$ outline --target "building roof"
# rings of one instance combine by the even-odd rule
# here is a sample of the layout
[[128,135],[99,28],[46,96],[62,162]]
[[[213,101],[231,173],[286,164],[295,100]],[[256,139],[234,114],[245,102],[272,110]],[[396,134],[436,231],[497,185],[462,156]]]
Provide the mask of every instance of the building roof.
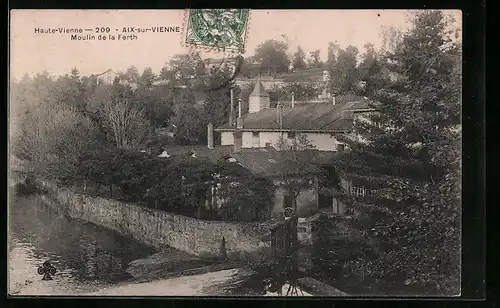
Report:
[[297,151],[278,151],[272,147],[262,148],[244,148],[239,152],[233,152],[233,146],[217,146],[211,149],[201,145],[193,146],[168,146],[164,148],[168,154],[165,159],[171,158],[178,159],[192,159],[209,161],[213,163],[219,163],[223,161],[233,162],[227,159],[233,158],[240,166],[249,171],[256,176],[263,177],[270,177],[288,174],[316,174],[320,172],[319,166],[332,165],[339,156],[344,154],[339,152],[328,152],[315,150]]
[[315,150],[295,151],[278,151],[272,148],[265,148],[258,151],[251,149],[244,149],[240,152],[227,154],[224,158],[233,158],[243,167],[255,175],[265,177],[270,177],[288,174],[316,174],[321,172],[320,166],[333,166],[335,161],[344,155],[344,152],[328,152]]
[[[343,98],[336,99],[336,104],[326,103],[317,103],[297,106],[294,108],[282,107],[282,128],[277,120],[278,118],[278,113],[276,108],[267,108],[255,113],[249,113],[243,116],[243,131],[272,131],[281,130],[288,131],[329,132],[344,132],[352,130],[353,119],[342,118],[342,110],[365,110],[368,106],[369,102],[365,97],[351,103]],[[229,131],[234,130],[226,124],[216,129],[218,131]]]
[[112,74],[117,75],[119,74],[115,72],[111,69],[110,69],[106,70],[106,71],[99,74],[93,75],[96,77],[98,77],[109,73]]
[[289,174],[312,174],[320,172],[319,168],[307,161],[303,160],[291,159],[283,152],[287,151],[271,151],[244,151],[236,153],[232,153],[227,155],[237,160],[238,163],[253,174],[257,176],[266,177]]
[[[295,100],[294,103],[295,106],[303,106],[317,104],[321,104],[327,103],[332,104],[332,99],[326,98],[321,98],[321,99],[301,100]],[[279,104],[284,107],[287,108],[287,107],[290,108],[292,107],[292,101],[279,101]]]
[[234,146],[217,146],[210,150],[207,146],[202,145],[184,146],[177,146],[179,145],[168,146],[168,145],[163,147],[165,152],[168,154],[168,157],[196,157],[196,158],[208,160],[214,163],[218,162],[220,159],[231,152]]

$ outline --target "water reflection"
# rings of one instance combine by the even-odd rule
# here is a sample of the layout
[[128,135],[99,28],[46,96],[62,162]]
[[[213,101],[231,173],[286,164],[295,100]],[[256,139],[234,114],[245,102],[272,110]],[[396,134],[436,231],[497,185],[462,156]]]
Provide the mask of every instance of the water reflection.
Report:
[[[154,249],[145,246],[109,230],[90,224],[70,219],[59,212],[48,207],[36,196],[12,199],[9,211],[9,281],[14,292],[28,289],[41,279],[37,274],[36,269],[44,262],[49,260],[58,271],[54,277],[52,285],[60,285],[58,290],[65,289],[69,292],[94,288],[101,285],[108,285],[126,280],[132,277],[125,271],[128,264],[132,261],[155,253]],[[39,290],[35,288],[35,292],[49,293],[57,290]],[[27,280],[34,282],[25,284]],[[37,286],[43,289],[42,285]]]
[[219,289],[224,291],[225,295],[236,296],[309,296],[311,295],[301,290],[297,281],[305,276],[298,270],[298,255],[296,250],[286,255],[274,258],[266,262],[262,262],[249,267],[236,273],[232,279],[218,285]]

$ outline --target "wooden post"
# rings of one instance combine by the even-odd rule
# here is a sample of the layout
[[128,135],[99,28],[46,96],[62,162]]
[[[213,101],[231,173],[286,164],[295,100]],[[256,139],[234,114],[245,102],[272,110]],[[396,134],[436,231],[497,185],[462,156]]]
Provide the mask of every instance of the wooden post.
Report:
[[222,237],[222,239],[220,249],[220,256],[223,261],[226,261],[228,258],[226,248],[226,244],[225,237]]

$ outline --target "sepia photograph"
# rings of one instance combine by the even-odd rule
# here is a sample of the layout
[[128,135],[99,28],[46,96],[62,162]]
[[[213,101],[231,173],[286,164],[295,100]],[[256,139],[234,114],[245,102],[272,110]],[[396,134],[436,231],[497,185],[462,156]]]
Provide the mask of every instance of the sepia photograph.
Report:
[[7,293],[12,297],[29,296],[314,297],[457,297],[461,295],[462,182],[462,12],[458,10],[276,10],[252,9],[189,9],[181,10],[10,10],[9,37]]

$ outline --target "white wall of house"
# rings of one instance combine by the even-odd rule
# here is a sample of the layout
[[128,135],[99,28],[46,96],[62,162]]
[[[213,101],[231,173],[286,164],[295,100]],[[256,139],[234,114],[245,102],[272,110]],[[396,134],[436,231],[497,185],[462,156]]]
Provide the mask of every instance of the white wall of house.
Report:
[[[268,142],[273,146],[277,144],[281,134],[280,132],[260,132],[256,135],[250,131],[246,131],[242,133],[242,148],[264,148]],[[317,150],[324,151],[336,151],[338,142],[336,138],[329,133],[306,133],[308,140],[314,145]],[[232,132],[221,132],[221,145],[233,145],[234,141]],[[288,133],[283,133],[284,138],[288,138]]]
[[233,134],[232,132],[221,132],[221,145],[234,145],[234,141]]
[[[243,132],[242,133],[242,148],[252,148],[254,147],[253,133],[251,132],[245,131]],[[256,147],[258,147],[259,146],[254,146]]]
[[259,145],[261,148],[266,146],[266,143],[270,143],[272,146],[276,145],[279,139],[280,133],[278,132],[261,132],[259,133],[260,145]]
[[329,133],[306,133],[306,135],[309,141],[315,146],[317,150],[324,151],[336,151],[338,142],[334,136],[333,136]]

